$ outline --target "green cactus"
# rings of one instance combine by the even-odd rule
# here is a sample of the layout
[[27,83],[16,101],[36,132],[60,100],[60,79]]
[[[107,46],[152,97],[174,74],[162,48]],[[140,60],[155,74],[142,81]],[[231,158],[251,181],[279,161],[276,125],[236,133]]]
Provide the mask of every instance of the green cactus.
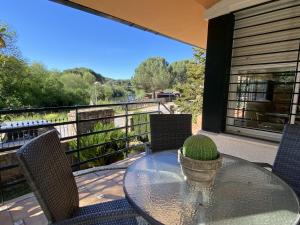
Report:
[[212,141],[212,139],[204,135],[195,135],[191,136],[185,140],[183,147],[183,155],[189,158],[196,160],[214,160],[218,158],[219,157],[219,153],[218,153],[216,144]]

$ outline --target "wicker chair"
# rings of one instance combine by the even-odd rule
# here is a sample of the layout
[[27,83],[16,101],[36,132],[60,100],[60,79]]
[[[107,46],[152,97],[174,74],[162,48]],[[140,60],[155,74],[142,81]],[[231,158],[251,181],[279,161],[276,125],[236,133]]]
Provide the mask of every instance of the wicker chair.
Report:
[[78,191],[71,167],[67,158],[61,147],[60,141],[58,136],[56,130],[52,130],[32,140],[23,146],[17,151],[17,155],[20,165],[24,172],[24,175],[38,200],[50,224],[61,225],[65,225],[69,224],[76,225],[92,225],[101,224],[108,225],[121,224],[130,225],[137,224],[135,211],[131,207],[128,202],[124,199],[82,207],[79,207],[79,200]]
[[150,114],[150,127],[151,131],[150,146],[148,146],[146,152],[149,153],[153,152],[181,148],[186,138],[192,135],[192,114]]
[[284,129],[282,137],[277,154],[275,160],[274,165],[272,166],[266,163],[255,163],[259,166],[271,168],[273,172],[281,178],[290,185],[299,197],[300,197],[300,125],[286,125]]

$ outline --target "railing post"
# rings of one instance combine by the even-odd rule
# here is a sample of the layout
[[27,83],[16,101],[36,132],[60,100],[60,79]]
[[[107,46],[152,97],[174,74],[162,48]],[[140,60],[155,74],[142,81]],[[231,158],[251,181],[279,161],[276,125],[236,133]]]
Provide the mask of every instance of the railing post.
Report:
[[[80,132],[79,125],[79,118],[78,111],[78,107],[77,105],[75,110],[76,122],[76,141],[77,145],[76,143],[77,148],[76,150],[79,150],[80,148],[80,141],[79,136],[78,136]],[[77,152],[77,162],[75,163],[80,163],[80,152],[78,151]],[[77,170],[80,170],[80,164],[77,166]]]
[[161,114],[160,105],[161,107],[161,102],[159,100],[158,105],[158,110],[159,114]]
[[0,171],[0,195],[1,201],[0,199],[0,204],[1,206],[4,202],[4,192],[2,186],[2,176],[1,175],[2,171]]
[[128,156],[129,141],[128,136],[128,105],[126,102],[125,109],[125,125],[126,129],[125,134],[125,146],[126,150],[125,153],[126,159]]

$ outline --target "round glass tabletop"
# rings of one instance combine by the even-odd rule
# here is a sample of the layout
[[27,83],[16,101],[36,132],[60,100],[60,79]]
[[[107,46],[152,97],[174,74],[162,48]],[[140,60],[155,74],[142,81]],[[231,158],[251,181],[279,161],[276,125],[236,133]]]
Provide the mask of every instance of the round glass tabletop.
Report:
[[178,161],[177,151],[166,151],[149,155],[138,160],[127,169],[124,179],[124,188],[125,194],[128,200],[142,216],[152,224],[159,224],[172,225],[181,224],[186,225],[190,224],[221,225],[290,225],[296,224],[299,219],[299,205],[297,197],[291,188],[284,182],[269,171],[244,160],[226,155],[223,155],[222,167],[218,171],[214,181],[213,185],[209,186],[194,182],[188,182],[182,173],[180,165]]

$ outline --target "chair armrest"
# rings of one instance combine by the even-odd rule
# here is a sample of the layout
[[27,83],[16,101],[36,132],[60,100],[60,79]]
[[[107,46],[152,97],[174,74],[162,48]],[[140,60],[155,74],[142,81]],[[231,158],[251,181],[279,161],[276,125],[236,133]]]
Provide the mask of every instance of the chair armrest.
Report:
[[90,225],[101,224],[105,222],[116,221],[114,220],[123,219],[128,219],[133,217],[140,216],[132,209],[125,210],[123,209],[120,209],[116,210],[111,210],[103,212],[89,214],[75,217],[61,221],[51,224],[52,225]]
[[273,169],[273,166],[268,163],[262,162],[251,162],[254,163],[256,165],[260,166],[260,167]]

